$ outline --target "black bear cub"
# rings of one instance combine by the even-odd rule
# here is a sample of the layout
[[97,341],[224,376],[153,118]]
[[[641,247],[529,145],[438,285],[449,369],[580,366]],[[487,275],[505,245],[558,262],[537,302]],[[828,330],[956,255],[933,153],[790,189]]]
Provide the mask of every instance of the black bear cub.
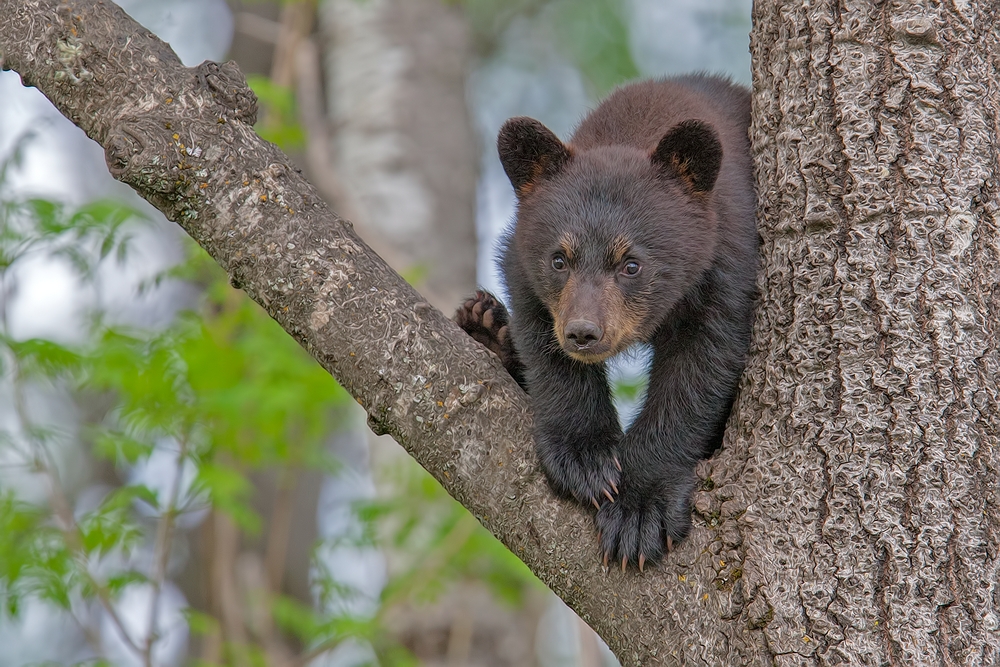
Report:
[[[498,153],[518,199],[516,223],[503,242],[501,265],[510,296],[511,316],[493,296],[480,291],[460,308],[456,318],[468,333],[497,353],[530,397],[534,409],[536,450],[554,491],[595,508],[603,560],[643,566],[658,559],[689,532],[695,464],[718,448],[750,343],[758,249],[749,139],[750,103],[748,91],[721,78],[699,75],[630,84],[617,90],[585,118],[567,144],[536,120],[524,117],[508,119],[498,135]],[[611,397],[604,361],[638,343],[649,343],[653,357],[645,402],[633,425],[623,434]]]

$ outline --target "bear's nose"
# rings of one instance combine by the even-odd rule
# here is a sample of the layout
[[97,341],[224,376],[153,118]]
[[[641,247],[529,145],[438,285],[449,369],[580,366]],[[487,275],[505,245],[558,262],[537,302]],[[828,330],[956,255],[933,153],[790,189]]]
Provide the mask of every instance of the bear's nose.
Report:
[[584,349],[601,340],[604,331],[595,323],[588,320],[580,319],[568,321],[564,331],[566,338],[578,349]]

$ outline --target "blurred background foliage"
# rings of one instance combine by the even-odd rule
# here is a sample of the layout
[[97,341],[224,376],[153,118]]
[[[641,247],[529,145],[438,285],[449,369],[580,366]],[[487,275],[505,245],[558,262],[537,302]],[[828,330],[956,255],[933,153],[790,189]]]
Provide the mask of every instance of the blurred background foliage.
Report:
[[[35,115],[15,100],[28,93],[10,72],[0,74],[0,95],[15,101],[0,109],[0,667],[31,664],[358,666],[362,665],[613,665],[614,659],[600,641],[430,477],[392,444],[369,435],[355,402],[203,253],[149,206],[104,176],[101,157],[47,106]],[[690,44],[705,42],[702,69],[729,63],[739,79],[749,26],[749,0],[284,0],[118,0],[125,10],[169,41],[188,65],[227,53],[241,65],[261,103],[257,132],[290,153],[337,211],[355,222],[364,238],[437,306],[449,310],[478,283],[499,291],[491,258],[496,237],[511,217],[513,202],[492,146],[498,125],[508,115],[533,114],[563,135],[594,101],[628,78],[690,70]],[[644,390],[641,359],[613,371],[622,419],[628,421]],[[75,172],[72,195],[38,194],[26,174],[48,181],[59,150]],[[61,303],[47,298],[57,279],[73,286]],[[723,34],[717,49],[705,35]]]
[[474,41],[483,57],[489,57],[491,51],[499,47],[498,39],[514,19],[527,17],[546,24],[551,37],[565,55],[580,69],[595,97],[601,97],[617,85],[639,76],[640,72],[631,55],[625,13],[625,3],[620,0],[452,0],[464,9],[474,36]]
[[[16,419],[0,429],[4,478],[18,471],[37,477],[47,495],[42,503],[23,501],[9,485],[0,492],[0,597],[6,617],[16,618],[26,597],[37,597],[71,614],[96,638],[98,630],[87,627],[87,606],[99,605],[110,611],[129,585],[150,588],[148,616],[155,618],[174,531],[193,515],[219,512],[248,537],[261,533],[261,519],[250,503],[253,470],[336,472],[338,462],[325,448],[327,437],[343,423],[350,396],[244,293],[229,287],[227,276],[203,251],[188,243],[188,259],[154,280],[189,280],[203,287],[199,309],[181,312],[166,329],[151,331],[105,325],[100,311],[91,313],[89,330],[81,342],[68,345],[45,339],[14,340],[0,327],[0,367],[12,385]],[[451,581],[467,577],[486,582],[497,597],[517,605],[527,587],[538,586],[525,567],[417,466],[399,465],[384,471],[392,493],[354,507],[363,527],[352,543],[387,546],[419,556],[395,573],[381,595],[382,610],[399,601],[434,599]],[[97,271],[99,263],[124,260],[128,254],[128,227],[143,224],[141,213],[113,201],[97,201],[75,209],[44,200],[14,198],[0,183],[0,285],[18,264],[37,252],[70,259],[82,282]],[[348,637],[363,637],[377,647],[381,664],[410,664],[413,657],[390,641],[377,615],[369,619],[316,611],[275,589],[265,591],[274,623],[303,646],[329,648]],[[119,482],[90,508],[74,507],[52,449],[79,445],[113,467]],[[33,417],[25,396],[33,385],[64,386],[77,400],[104,399],[103,418],[71,434]],[[240,647],[222,647],[221,662],[268,661],[267,645],[261,638]],[[315,576],[319,605],[351,594],[336,577]],[[154,484],[132,473],[156,456],[167,456],[171,465]],[[138,655],[151,656],[158,636],[144,631],[131,647]],[[216,633],[217,620],[206,614],[189,614],[196,632]],[[113,615],[121,635],[134,634],[128,623]],[[153,544],[150,554],[140,554],[142,544]],[[267,545],[268,554],[281,545]]]
[[[197,310],[181,312],[169,326],[156,332],[104,325],[101,312],[91,312],[89,332],[81,343],[68,345],[45,339],[14,340],[0,328],[0,364],[12,384],[17,419],[0,430],[5,474],[19,470],[39,478],[49,495],[43,504],[21,501],[13,489],[0,490],[0,596],[5,614],[16,618],[25,597],[36,597],[75,615],[85,627],[85,606],[99,604],[109,611],[127,586],[151,586],[150,615],[158,604],[155,593],[163,586],[172,535],[183,517],[208,511],[221,513],[249,537],[259,534],[262,522],[249,501],[254,486],[248,476],[252,471],[336,470],[337,462],[325,447],[326,439],[345,420],[344,409],[353,399],[253,302],[229,284],[227,276],[204,252],[189,242],[187,260],[154,280],[189,280],[201,285],[203,297]],[[391,494],[355,507],[363,527],[352,544],[387,545],[416,557],[395,573],[382,593],[382,610],[396,602],[434,599],[453,579],[469,577],[486,583],[499,598],[517,605],[527,587],[540,586],[527,569],[418,466],[400,465],[385,471]],[[101,262],[124,260],[128,253],[128,227],[143,223],[141,213],[113,201],[96,201],[75,209],[42,199],[17,200],[0,183],[0,285],[17,263],[38,252],[69,259],[81,282],[94,274]],[[382,633],[379,614],[367,620],[331,613],[323,614],[272,589],[274,623],[306,646],[331,647],[346,637],[363,637],[378,647],[381,664],[410,664],[413,658]],[[72,507],[52,448],[79,445],[113,466],[121,482],[90,509]],[[61,432],[30,414],[24,397],[30,386],[63,386],[81,400],[94,395],[104,398],[103,418],[73,433]],[[320,603],[352,594],[333,572],[314,577]],[[130,473],[157,455],[168,456],[173,468],[153,485]],[[266,647],[223,647],[222,662],[233,662],[232,648],[266,662]],[[210,615],[196,614],[195,630],[211,634],[218,623]],[[152,647],[136,641],[136,654],[148,654]],[[140,555],[140,545],[152,542],[152,554]],[[157,640],[155,633],[144,633],[146,642]],[[144,557],[156,560],[151,573]]]

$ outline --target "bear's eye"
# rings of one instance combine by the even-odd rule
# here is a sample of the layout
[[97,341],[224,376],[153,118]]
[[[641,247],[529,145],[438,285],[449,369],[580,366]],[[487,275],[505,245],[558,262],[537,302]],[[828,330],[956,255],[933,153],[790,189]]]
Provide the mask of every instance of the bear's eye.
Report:
[[627,276],[635,276],[640,272],[641,268],[640,264],[634,260],[630,260],[624,264],[621,272]]
[[551,261],[551,265],[554,270],[558,271],[562,271],[566,269],[566,261],[565,257],[561,254],[556,254]]

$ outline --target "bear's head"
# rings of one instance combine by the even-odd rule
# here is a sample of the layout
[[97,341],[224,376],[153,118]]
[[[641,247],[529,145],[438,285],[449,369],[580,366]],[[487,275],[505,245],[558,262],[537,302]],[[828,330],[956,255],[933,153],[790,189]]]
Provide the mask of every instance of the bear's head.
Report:
[[557,341],[569,356],[584,363],[599,363],[638,342],[649,341],[668,314],[694,286],[713,260],[718,228],[713,189],[722,164],[722,147],[715,129],[701,120],[688,120],[677,124],[646,150],[630,145],[603,145],[580,149],[567,145],[537,120],[523,117],[507,120],[497,139],[500,159],[518,197],[517,222],[511,239],[531,287],[550,312]]

